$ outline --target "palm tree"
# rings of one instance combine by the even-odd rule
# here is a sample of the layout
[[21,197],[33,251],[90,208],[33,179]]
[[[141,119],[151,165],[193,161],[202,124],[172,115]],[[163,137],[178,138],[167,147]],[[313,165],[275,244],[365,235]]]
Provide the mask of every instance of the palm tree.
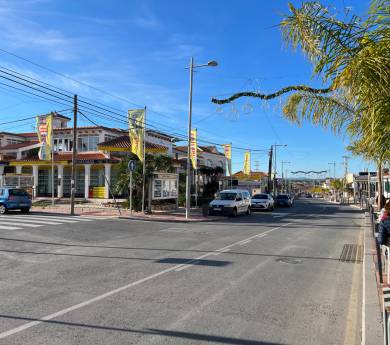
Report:
[[270,99],[290,94],[283,107],[284,117],[300,125],[304,119],[329,128],[337,132],[346,132],[359,149],[354,152],[377,161],[379,171],[390,145],[390,26],[390,7],[385,0],[373,0],[366,20],[352,14],[342,21],[326,7],[317,2],[305,2],[299,9],[289,3],[289,14],[281,21],[280,26],[284,40],[294,49],[300,47],[313,64],[313,75],[322,80],[324,87],[318,89],[303,85],[289,86],[271,94],[265,94],[253,92],[241,92],[224,99],[212,99],[213,103],[221,104],[228,103],[245,96]]

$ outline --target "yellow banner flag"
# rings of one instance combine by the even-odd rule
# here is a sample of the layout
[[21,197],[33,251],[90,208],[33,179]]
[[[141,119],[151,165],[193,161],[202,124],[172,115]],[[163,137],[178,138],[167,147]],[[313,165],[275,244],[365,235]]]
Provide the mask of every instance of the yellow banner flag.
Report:
[[143,162],[144,156],[144,144],[145,118],[145,109],[137,109],[133,110],[128,110],[129,133],[131,148],[131,152],[137,156],[141,162]]
[[249,176],[251,172],[251,166],[250,157],[250,153],[248,150],[244,155],[244,167],[243,172],[244,174]]
[[224,153],[226,158],[230,160],[231,160],[231,155],[232,145],[230,144],[225,144],[223,145],[224,147]]
[[52,136],[53,114],[49,115],[42,115],[36,117],[36,128],[37,132],[38,140],[41,145],[38,153],[38,157],[42,160],[51,160],[52,146]]
[[232,145],[230,144],[225,144],[223,145],[224,149],[224,153],[225,157],[227,160],[227,168],[229,172],[229,175],[233,174],[232,173],[231,161],[232,155]]
[[197,169],[197,129],[193,129],[192,131],[191,129],[191,134],[190,151],[190,155],[193,168],[193,169]]

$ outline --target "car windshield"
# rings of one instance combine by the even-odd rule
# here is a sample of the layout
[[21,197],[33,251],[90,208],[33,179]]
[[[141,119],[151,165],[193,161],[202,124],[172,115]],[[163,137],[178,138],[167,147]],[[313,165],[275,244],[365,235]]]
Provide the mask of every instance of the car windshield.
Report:
[[220,192],[216,199],[219,200],[235,200],[237,194],[236,193],[228,192],[222,192],[221,194]]
[[256,194],[251,198],[254,199],[268,199],[268,196],[265,194]]
[[288,196],[286,195],[279,195],[278,194],[277,199],[288,199]]

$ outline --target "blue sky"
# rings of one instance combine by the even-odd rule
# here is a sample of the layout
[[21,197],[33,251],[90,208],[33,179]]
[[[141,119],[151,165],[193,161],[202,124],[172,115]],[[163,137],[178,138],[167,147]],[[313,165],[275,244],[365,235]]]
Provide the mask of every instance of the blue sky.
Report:
[[[266,1],[200,0],[191,2],[178,0],[110,1],[0,0],[0,47],[54,70],[128,100],[114,98],[6,54],[0,52],[0,64],[62,88],[122,110],[125,116],[127,109],[145,105],[149,108],[148,120],[163,131],[186,134],[188,98],[188,72],[185,68],[193,55],[196,63],[204,63],[212,59],[220,62],[217,68],[202,68],[195,73],[194,84],[193,122],[198,131],[198,138],[218,143],[232,142],[235,148],[267,149],[274,143],[289,145],[278,150],[278,161],[289,161],[288,170],[323,170],[329,168],[328,162],[336,161],[336,174],[341,175],[343,171],[342,160],[348,140],[341,135],[333,135],[330,131],[304,123],[301,128],[281,118],[281,100],[266,102],[248,98],[229,105],[217,106],[210,102],[211,97],[228,95],[241,90],[272,92],[286,85],[303,83],[318,86],[322,85],[311,76],[311,65],[300,52],[294,52],[283,43],[279,29],[275,27],[280,21],[282,14],[288,12],[287,1],[281,0]],[[54,110],[62,110],[61,106],[18,94],[0,85],[0,122],[44,113]],[[324,1],[342,11],[344,7],[351,7],[358,15],[366,12],[369,2],[361,0]],[[267,170],[267,154],[252,152],[252,168],[258,167],[263,171]],[[32,131],[33,121],[14,125],[0,125],[0,130],[17,131]],[[241,170],[243,161],[243,149],[233,149],[233,170]],[[350,171],[355,172],[367,167],[368,163],[359,158],[352,158],[350,162]],[[124,126],[117,122],[109,122],[96,119],[101,125]],[[81,125],[91,125],[85,119]]]

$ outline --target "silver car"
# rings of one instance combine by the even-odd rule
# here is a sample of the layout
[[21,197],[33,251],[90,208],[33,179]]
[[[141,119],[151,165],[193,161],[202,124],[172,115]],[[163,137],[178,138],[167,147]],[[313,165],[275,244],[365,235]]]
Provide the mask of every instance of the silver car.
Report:
[[252,210],[265,210],[270,211],[274,210],[274,201],[273,197],[269,194],[261,193],[263,194],[257,194],[253,195],[251,200]]
[[217,194],[216,198],[209,204],[209,215],[228,215],[234,217],[241,213],[246,213],[244,214],[250,215],[251,211],[251,200],[249,192],[246,190],[223,190]]

